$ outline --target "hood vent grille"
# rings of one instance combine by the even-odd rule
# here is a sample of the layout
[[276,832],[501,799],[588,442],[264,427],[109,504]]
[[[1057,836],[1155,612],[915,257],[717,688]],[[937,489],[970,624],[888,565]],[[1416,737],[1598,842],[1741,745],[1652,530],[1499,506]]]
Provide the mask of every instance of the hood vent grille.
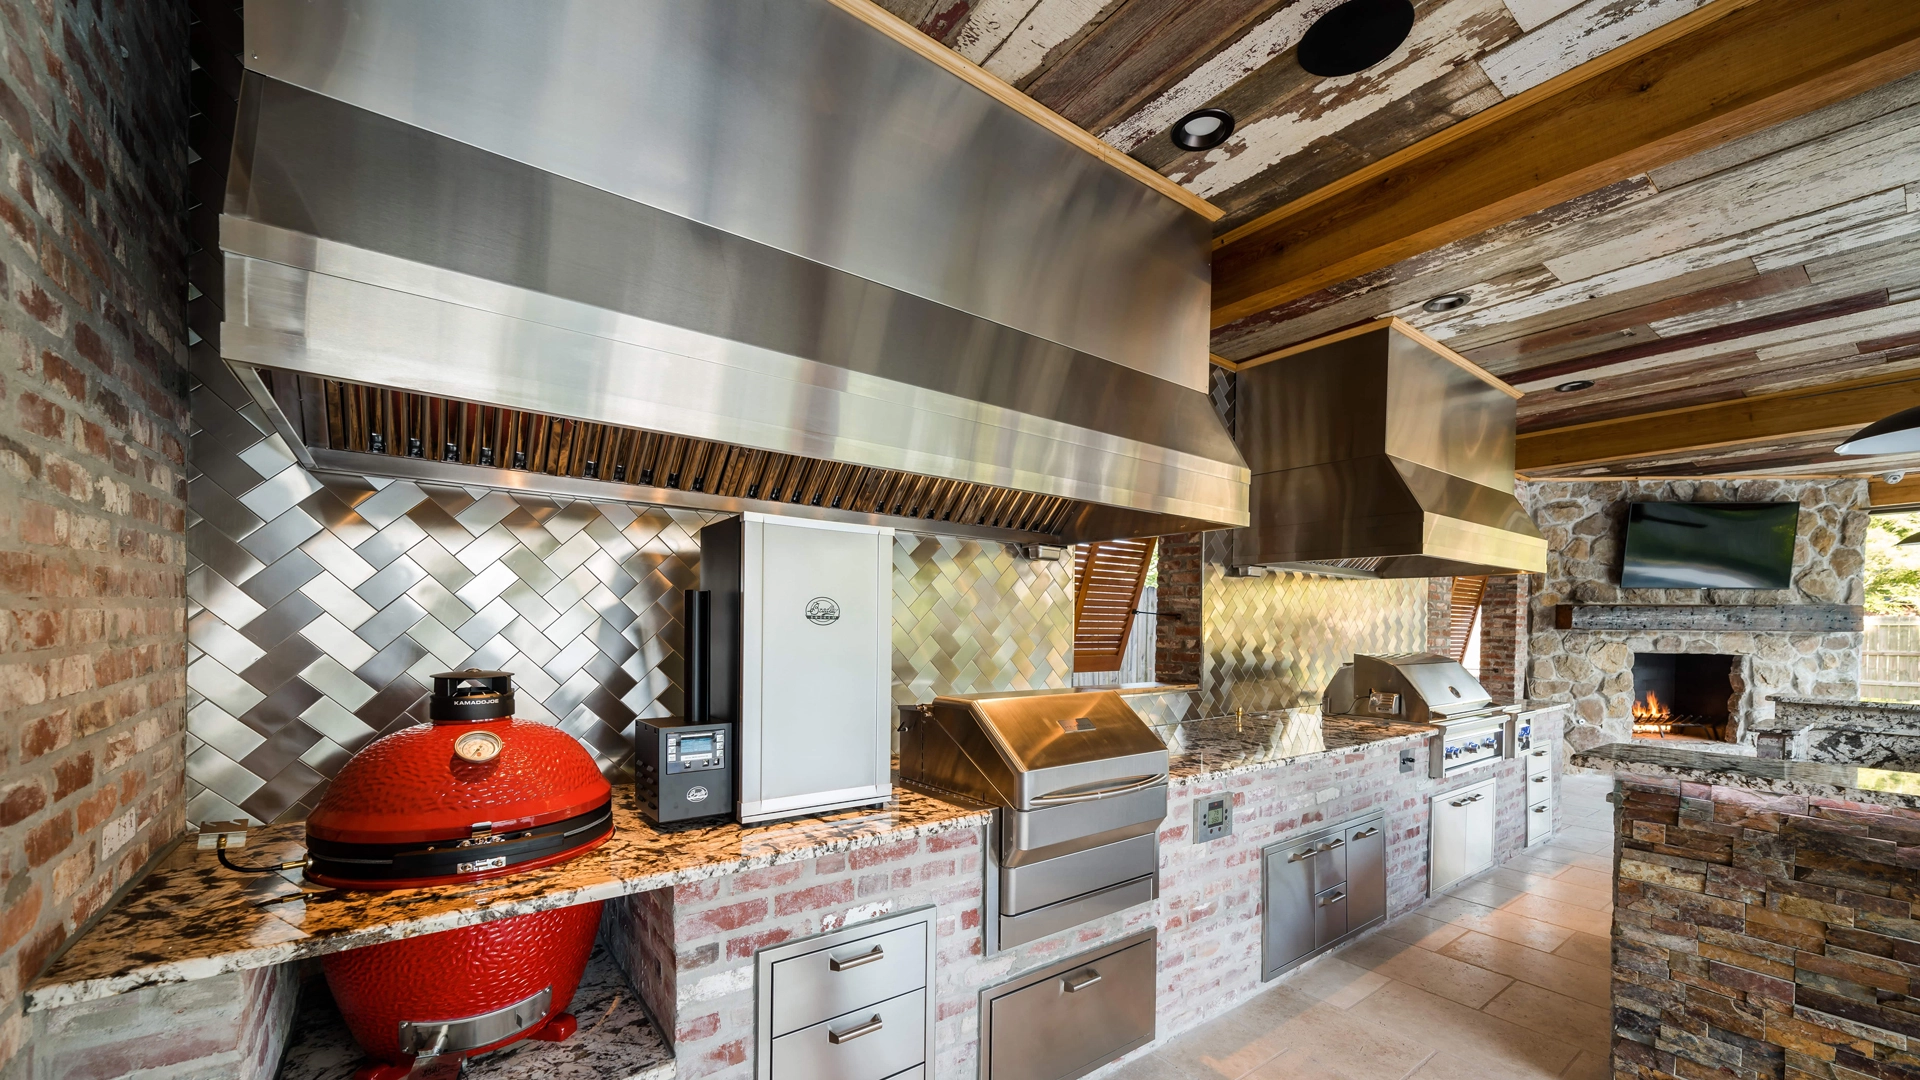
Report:
[[953,524],[1025,534],[1058,535],[1073,504],[1064,498],[735,446],[729,444],[333,380],[317,380],[324,403],[326,449],[529,472],[752,501]]

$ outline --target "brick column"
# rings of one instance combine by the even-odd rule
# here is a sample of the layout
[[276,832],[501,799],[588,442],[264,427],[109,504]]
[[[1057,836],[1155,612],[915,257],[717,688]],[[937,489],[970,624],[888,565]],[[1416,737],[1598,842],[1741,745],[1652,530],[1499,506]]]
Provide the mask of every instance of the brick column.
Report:
[[1512,703],[1525,698],[1525,674],[1528,664],[1528,611],[1531,583],[1531,575],[1503,575],[1489,578],[1482,602],[1480,652],[1480,680],[1497,702]]
[[1160,538],[1155,629],[1155,672],[1157,680],[1164,683],[1199,683],[1201,671],[1202,534],[1184,534]]

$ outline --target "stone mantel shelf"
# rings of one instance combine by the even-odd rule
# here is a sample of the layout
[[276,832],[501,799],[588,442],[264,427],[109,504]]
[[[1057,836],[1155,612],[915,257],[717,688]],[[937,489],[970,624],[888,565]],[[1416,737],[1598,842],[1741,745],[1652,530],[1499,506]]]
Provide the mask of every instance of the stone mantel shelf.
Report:
[[1798,632],[1802,633],[1861,632],[1864,626],[1864,608],[1850,605],[1607,604],[1562,604],[1555,607],[1555,628],[1561,630],[1638,631]]

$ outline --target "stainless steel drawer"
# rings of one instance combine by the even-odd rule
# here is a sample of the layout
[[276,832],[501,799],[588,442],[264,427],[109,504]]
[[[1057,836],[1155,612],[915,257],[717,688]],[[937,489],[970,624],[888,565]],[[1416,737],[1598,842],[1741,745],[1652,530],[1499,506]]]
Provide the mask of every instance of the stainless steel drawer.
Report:
[[1553,830],[1553,804],[1551,797],[1528,806],[1526,817],[1526,844],[1530,846],[1543,840],[1550,836]]
[[1343,883],[1314,897],[1314,943],[1316,949],[1329,945],[1346,934],[1348,929],[1347,887]]
[[1016,866],[1157,831],[1167,813],[1167,785],[1162,784],[1105,798],[1026,811],[1003,809],[1000,813],[1002,866]]
[[1550,798],[1552,793],[1552,777],[1550,773],[1529,774],[1526,780],[1526,789],[1525,802],[1530,805],[1543,799]]
[[914,924],[773,963],[771,981],[773,1035],[779,1036],[841,1014],[896,997],[928,985],[926,926]]
[[1005,915],[1017,915],[1158,871],[1157,833],[1150,833],[1103,846],[1056,857],[1028,865],[1000,868],[1000,912]]
[[846,1013],[815,1025],[774,1038],[771,1053],[771,1080],[884,1080],[925,1061],[926,990],[917,990],[883,1002]]
[[1156,938],[1150,931],[1145,937],[1114,951],[1088,958],[1074,958],[982,993],[982,1080],[1069,1080],[1083,1075],[1152,1040],[1155,1032]]
[[1124,883],[1014,916],[1001,915],[992,920],[996,929],[994,951],[1007,949],[1093,920],[1112,913],[1157,899],[1157,875],[1147,875]]

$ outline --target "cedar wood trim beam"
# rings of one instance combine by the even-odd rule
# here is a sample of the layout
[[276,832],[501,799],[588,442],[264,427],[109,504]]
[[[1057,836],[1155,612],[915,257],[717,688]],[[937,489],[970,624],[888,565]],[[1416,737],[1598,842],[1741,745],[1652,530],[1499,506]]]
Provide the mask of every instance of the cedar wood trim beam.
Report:
[[[1516,441],[1516,471],[1526,473],[1660,456],[1825,433],[1834,433],[1836,444],[1845,434],[1903,409],[1920,406],[1920,375],[1873,378],[1642,414],[1521,434]],[[1873,458],[1861,457],[1861,473],[1871,470]]]
[[1690,14],[1230,232],[1215,241],[1213,325],[1217,327],[1620,181],[1920,70],[1920,4],[1909,0],[1716,0]]

